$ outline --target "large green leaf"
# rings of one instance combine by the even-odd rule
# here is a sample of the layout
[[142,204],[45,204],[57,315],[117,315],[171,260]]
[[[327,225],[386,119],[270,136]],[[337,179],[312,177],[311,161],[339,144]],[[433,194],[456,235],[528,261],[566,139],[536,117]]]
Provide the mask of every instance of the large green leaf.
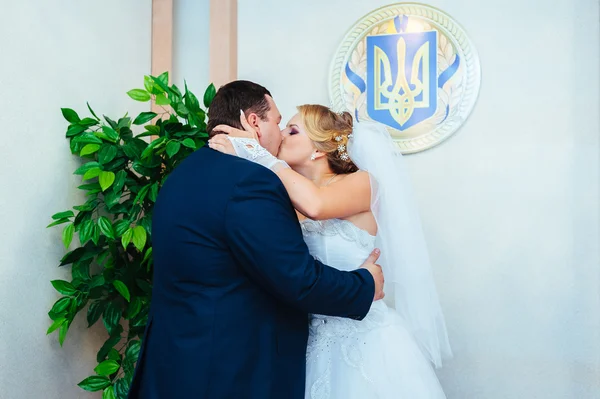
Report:
[[101,146],[102,145],[96,144],[88,144],[84,146],[81,151],[80,154],[81,157],[92,154],[100,150]]
[[143,89],[134,89],[127,92],[127,93],[129,97],[136,101],[145,102],[150,100],[151,98],[150,93]]
[[127,319],[131,319],[137,316],[139,313],[142,307],[142,300],[141,298],[136,296],[131,301],[129,305],[127,310],[126,317]]
[[130,294],[129,290],[125,284],[121,281],[119,280],[115,280],[114,282],[113,280],[113,285],[120,294],[129,302],[130,300]]
[[75,228],[73,223],[71,223],[65,227],[63,231],[62,240],[65,247],[66,248],[68,248],[72,241],[74,233]]
[[118,129],[120,130],[124,128],[129,128],[131,125],[131,118],[130,118],[126,115],[118,120]]
[[111,208],[119,204],[121,198],[121,194],[122,193],[111,190],[109,191],[104,193],[104,200],[107,207],[111,212],[112,210]]
[[86,117],[79,122],[79,125],[83,126],[88,127],[94,126],[98,124],[98,120],[91,118]]
[[117,399],[127,399],[128,392],[130,384],[124,379],[119,379],[114,383],[114,388],[116,393]]
[[166,71],[162,73],[156,78],[165,86],[168,86],[169,82],[169,73],[170,72]]
[[138,160],[140,157],[143,150],[149,145],[145,142],[139,143],[136,138],[122,147],[123,151],[128,158],[132,160]]
[[145,312],[141,311],[135,318],[131,320],[130,326],[134,327],[135,328],[142,328],[146,326],[147,325],[148,317],[148,311]]
[[79,247],[74,250],[69,252],[62,257],[61,261],[60,266],[64,266],[72,263],[77,261],[82,258],[82,256],[86,253],[86,249],[82,247]]
[[194,94],[192,92],[188,91],[187,84],[186,82],[185,84],[185,89],[184,102],[186,106],[191,113],[198,113],[200,110],[200,105],[198,100]]
[[70,296],[74,295],[77,291],[74,286],[70,283],[66,281],[62,280],[54,280],[50,282],[56,290],[57,291],[63,295]]
[[83,389],[90,392],[95,392],[107,388],[111,383],[110,379],[105,376],[90,376],[79,383],[78,386]]
[[96,301],[92,302],[88,308],[87,315],[88,328],[95,324],[97,322],[104,311],[106,309],[107,303],[103,301]]
[[114,222],[114,226],[117,237],[121,237],[122,236],[126,233],[130,226],[130,222],[128,220],[122,219]]
[[106,144],[104,144],[100,150],[98,154],[98,160],[100,164],[104,165],[114,160],[118,152],[118,147],[114,145]]
[[119,140],[119,135],[115,129],[111,127],[107,126],[103,125],[105,126],[102,126],[102,131],[95,132],[95,135],[100,138],[106,140],[110,142],[115,143]]
[[72,275],[73,279],[79,279],[83,281],[89,281],[90,279],[89,268],[91,263],[93,259],[88,259],[86,260],[81,260],[74,263],[71,270]]
[[97,257],[96,259],[97,263],[101,265],[108,256],[109,255],[112,253],[107,250],[103,250]]
[[120,192],[123,188],[126,180],[127,174],[126,170],[121,170],[117,172],[115,177],[115,181],[113,185],[113,191],[118,192]]
[[51,227],[65,223],[70,222],[70,219],[66,218],[62,218],[64,219],[60,219],[53,222],[48,225],[47,228]]
[[82,180],[89,180],[98,177],[102,171],[99,167],[95,167],[86,171],[82,178]]
[[126,362],[132,365],[138,360],[139,354],[141,347],[141,342],[138,340],[133,340],[129,342],[129,343],[125,353],[125,362]]
[[59,329],[59,336],[58,338],[60,346],[62,347],[66,337],[70,324],[69,320],[65,321],[67,322],[62,323]]
[[110,126],[112,129],[117,130],[118,128],[118,126],[116,122],[110,118],[105,115],[103,115],[103,116],[106,121]]
[[187,138],[183,140],[182,144],[187,147],[195,150],[196,149],[196,145],[194,141],[190,138]]
[[137,116],[133,122],[133,124],[138,125],[143,125],[157,116],[157,114],[153,112],[142,112]]
[[65,119],[69,122],[73,124],[79,123],[80,119],[77,113],[73,110],[69,108],[61,108],[62,114]]
[[171,158],[177,154],[179,152],[181,145],[179,142],[175,141],[171,141],[167,144],[166,149],[166,151],[169,157]]
[[143,264],[149,260],[152,255],[152,247],[149,247],[146,251],[143,259],[141,263],[142,264]]
[[84,190],[99,192],[100,192],[100,187],[98,183],[87,183],[89,184],[85,184],[78,186],[79,189]]
[[52,219],[56,220],[65,218],[69,218],[74,216],[74,214],[73,212],[69,210],[70,211],[66,211],[54,214],[52,217]]
[[94,224],[93,227],[91,237],[92,242],[96,245],[98,245],[100,238],[100,230],[98,225]]
[[79,238],[81,243],[84,244],[89,240],[91,239],[93,234],[94,234],[94,228],[95,224],[93,220],[90,219],[83,222],[79,230]]
[[207,88],[204,94],[204,96],[203,101],[206,108],[209,108],[216,94],[216,90],[215,85],[211,83]]
[[182,94],[179,88],[174,84],[170,87],[170,89],[169,94],[172,98],[180,101],[182,98]]
[[187,108],[184,103],[179,103],[174,107],[176,112],[179,116],[183,118],[187,118],[189,114],[189,110]]
[[67,130],[66,137],[74,137],[80,134],[86,130],[87,129],[85,126],[77,125],[70,125]]
[[109,238],[114,239],[115,239],[115,236],[112,224],[108,218],[103,216],[101,216],[98,220],[98,225],[102,234],[103,234]]
[[112,334],[119,324],[120,319],[122,314],[122,311],[115,302],[110,302],[103,313],[103,322],[106,328],[110,335]]
[[152,125],[148,125],[144,127],[146,128],[145,129],[151,133],[153,135],[160,135],[161,130],[160,126]]
[[151,77],[149,76],[144,76],[144,86],[146,90],[147,91],[152,94],[159,94],[163,92],[163,90],[157,85],[155,85]]
[[155,175],[156,171],[153,169],[145,166],[140,162],[137,161],[133,163],[133,169],[141,175],[143,176],[147,176],[149,177]]
[[125,167],[127,163],[127,159],[123,157],[118,157],[120,158],[116,158],[112,161],[103,166],[103,170],[108,171],[110,171],[114,173],[121,170]]
[[102,399],[116,399],[113,386],[108,386],[108,387],[104,389],[102,397]]
[[54,321],[48,329],[46,333],[47,335],[50,334],[60,328],[67,320],[64,316],[54,320]]
[[[170,92],[170,90],[167,83],[164,80],[164,78],[159,78],[151,76],[151,78],[155,84],[157,86],[165,92]],[[168,81],[168,76],[167,79]]]
[[114,183],[115,179],[115,175],[113,172],[103,171],[99,173],[99,183],[102,189],[102,191],[105,191]]
[[156,105],[162,106],[163,105],[170,105],[170,102],[168,98],[163,94],[157,94],[155,98],[155,101]]
[[51,312],[56,313],[54,314],[59,314],[65,311],[69,306],[72,300],[72,298],[68,297],[62,297],[54,303],[53,308],[52,306]]
[[110,350],[108,354],[108,359],[113,360],[119,363],[121,363],[122,357],[120,353],[120,352],[113,348],[113,349]]
[[136,248],[140,251],[142,251],[146,243],[147,238],[147,234],[145,229],[141,226],[136,226],[133,231],[133,243]]
[[[157,198],[159,189],[159,185],[158,182],[156,182],[151,186],[150,190],[149,199],[153,202],[155,202]],[[148,231],[150,231],[149,229]]]
[[109,376],[119,370],[120,366],[118,362],[114,360],[106,360],[98,364],[94,370],[98,375],[103,376]]
[[95,168],[99,168],[101,166],[98,162],[92,161],[86,163],[77,169],[74,173],[76,175],[83,175],[88,171]]
[[134,205],[135,204],[143,202],[151,187],[151,185],[145,185],[139,192],[134,201]]
[[164,145],[166,141],[166,137],[161,137],[151,142],[148,146],[143,152],[141,156],[142,160],[143,159],[147,158],[152,155],[152,151],[156,148],[158,148],[163,145]]
[[103,144],[102,140],[92,133],[86,132],[73,138],[72,141],[73,143],[88,144]]
[[124,249],[126,249],[129,244],[130,244],[133,237],[134,231],[132,228],[128,228],[128,230],[123,234],[121,242]]

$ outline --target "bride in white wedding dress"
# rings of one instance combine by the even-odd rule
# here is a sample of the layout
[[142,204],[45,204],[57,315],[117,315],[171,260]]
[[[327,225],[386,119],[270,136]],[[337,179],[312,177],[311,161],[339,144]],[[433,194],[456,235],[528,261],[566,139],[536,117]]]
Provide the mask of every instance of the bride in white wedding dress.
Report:
[[254,135],[254,131],[242,117],[245,132],[232,128],[227,129],[229,136],[217,135],[208,143],[212,148],[249,159],[272,169],[282,180],[299,215],[304,238],[312,255],[328,265],[345,270],[353,270],[360,266],[376,246],[382,250],[380,261],[386,280],[386,301],[376,301],[363,321],[311,314],[307,350],[306,397],[313,399],[351,399],[355,398],[410,399],[446,398],[432,368],[441,366],[441,359],[451,355],[446,329],[434,284],[418,215],[410,192],[409,179],[402,158],[384,127],[373,123],[354,123],[349,113],[338,114],[321,105],[298,106],[299,113],[292,118],[282,133],[283,141],[276,159],[247,134]]

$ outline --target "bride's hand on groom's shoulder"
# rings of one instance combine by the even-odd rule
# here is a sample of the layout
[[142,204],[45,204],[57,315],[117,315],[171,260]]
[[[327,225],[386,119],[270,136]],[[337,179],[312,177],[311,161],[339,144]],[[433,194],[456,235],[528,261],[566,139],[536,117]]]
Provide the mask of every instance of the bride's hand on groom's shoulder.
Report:
[[218,134],[210,139],[208,142],[208,146],[213,149],[220,152],[231,155],[237,155],[233,144],[229,138],[224,134]]

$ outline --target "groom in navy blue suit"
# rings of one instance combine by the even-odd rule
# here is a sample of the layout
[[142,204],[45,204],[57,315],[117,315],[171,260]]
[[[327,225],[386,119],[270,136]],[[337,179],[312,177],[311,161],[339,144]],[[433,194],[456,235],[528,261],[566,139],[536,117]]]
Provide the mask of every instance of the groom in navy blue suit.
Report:
[[[367,314],[374,299],[382,296],[383,278],[374,253],[359,270],[352,272],[339,271],[316,260],[308,253],[294,209],[283,185],[275,174],[260,165],[203,147],[191,155],[171,174],[160,192],[154,209],[152,230],[154,261],[154,281],[151,307],[145,335],[129,397],[133,399],[242,399],[304,399],[306,351],[309,313],[361,319]],[[210,106],[208,132],[221,123],[240,127],[239,116],[242,109],[248,120],[258,131],[261,144],[273,154],[277,153],[281,139],[279,128],[281,116],[268,91],[254,82],[236,81],[222,86]]]

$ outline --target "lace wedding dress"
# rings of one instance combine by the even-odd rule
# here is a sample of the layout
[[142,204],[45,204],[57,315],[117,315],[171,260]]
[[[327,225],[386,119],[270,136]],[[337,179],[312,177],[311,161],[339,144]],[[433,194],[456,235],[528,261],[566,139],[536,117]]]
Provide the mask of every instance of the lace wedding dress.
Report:
[[[307,355],[306,398],[315,399],[415,399],[446,398],[431,365],[417,346],[400,315],[380,300],[373,304],[369,313],[362,321],[318,315],[311,315]],[[375,246],[375,237],[346,220],[333,219],[324,221],[305,220],[301,222],[304,238],[312,255],[324,263],[342,270],[354,270],[363,263]]]

